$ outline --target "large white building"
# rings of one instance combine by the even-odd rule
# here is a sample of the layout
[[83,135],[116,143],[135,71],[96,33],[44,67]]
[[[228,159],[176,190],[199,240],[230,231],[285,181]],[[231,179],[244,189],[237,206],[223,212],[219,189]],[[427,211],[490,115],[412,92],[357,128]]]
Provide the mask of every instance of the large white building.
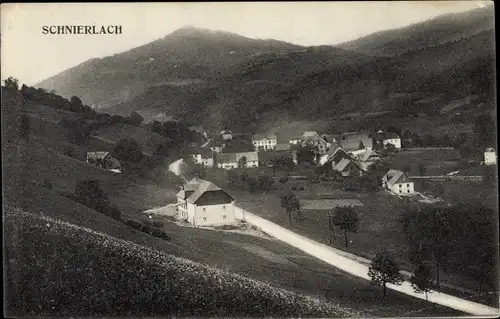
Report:
[[382,178],[382,186],[392,192],[398,195],[410,195],[415,193],[414,187],[414,183],[410,181],[410,180],[405,173],[399,170],[389,170]]
[[487,148],[484,153],[484,161],[485,165],[496,165],[497,161],[497,157],[495,149],[491,148]]
[[264,135],[262,134],[257,134],[252,137],[252,142],[255,149],[256,150],[273,150],[276,148],[277,142],[277,135],[273,134]]
[[219,187],[208,181],[195,178],[182,186],[181,190],[177,194],[177,218],[184,220],[196,226],[215,226],[228,225],[237,223],[234,212],[234,198],[228,194]]

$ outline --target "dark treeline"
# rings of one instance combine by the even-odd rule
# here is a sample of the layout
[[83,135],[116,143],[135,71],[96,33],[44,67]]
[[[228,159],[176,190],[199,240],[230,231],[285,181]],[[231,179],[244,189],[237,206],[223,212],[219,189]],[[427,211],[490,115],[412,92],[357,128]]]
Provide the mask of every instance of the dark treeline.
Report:
[[498,240],[496,236],[498,228],[497,214],[493,209],[477,204],[459,204],[454,206],[432,207],[415,207],[403,212],[401,220],[407,243],[409,260],[416,266],[427,264],[434,268],[435,282],[439,288],[439,270],[449,273],[458,273],[475,279],[478,283],[478,291],[497,291],[496,281],[498,283],[497,272],[498,263],[497,248]]

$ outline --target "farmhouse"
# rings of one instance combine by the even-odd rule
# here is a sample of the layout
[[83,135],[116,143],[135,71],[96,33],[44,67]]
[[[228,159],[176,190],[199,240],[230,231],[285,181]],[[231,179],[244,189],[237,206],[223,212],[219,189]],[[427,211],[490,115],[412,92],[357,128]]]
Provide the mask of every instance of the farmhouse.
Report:
[[320,155],[325,154],[326,154],[331,145],[332,144],[328,142],[324,139],[319,136],[308,136],[310,137],[305,137],[302,142],[302,146],[309,145],[313,146],[317,150]]
[[182,186],[180,191],[177,194],[177,218],[187,221],[195,226],[217,226],[237,223],[234,213],[234,199],[219,187],[212,183],[204,180],[195,178]]
[[295,145],[301,143],[302,139],[302,136],[293,136],[289,138],[289,144]]
[[[259,159],[258,152],[254,151],[252,152],[225,153],[218,154],[217,166],[218,168],[227,169],[246,168],[255,167],[259,167]],[[244,167],[240,167],[241,165],[245,165]]]
[[352,154],[360,153],[365,149],[372,149],[373,145],[373,141],[371,137],[366,133],[346,133],[340,136],[339,142],[342,148],[346,151]]
[[323,165],[327,163],[331,163],[335,165],[337,163],[343,158],[352,159],[352,156],[347,153],[343,148],[338,145],[334,144],[330,148],[327,154],[322,155],[320,158],[319,165]]
[[410,181],[410,180],[404,172],[397,170],[389,170],[382,178],[382,186],[387,189],[396,194],[401,195],[407,195],[415,193],[414,187],[414,183]]
[[337,163],[333,163],[332,161],[332,169],[341,173],[343,177],[350,176],[361,176],[363,172],[363,169],[353,160],[351,159],[343,158]]
[[231,140],[233,137],[233,135],[232,131],[228,130],[224,130],[220,132],[220,134],[221,138],[225,141]]
[[484,164],[487,165],[496,165],[497,161],[497,157],[496,152],[494,148],[487,148],[484,153]]
[[120,161],[115,158],[111,156],[109,152],[87,152],[86,161],[88,163],[99,167],[105,169],[118,173],[121,173],[123,170]]
[[319,134],[315,131],[307,131],[303,133],[302,138],[312,137],[315,136],[319,136]]
[[277,135],[273,134],[267,134],[269,135],[261,134],[257,134],[252,137],[252,142],[254,146],[255,150],[271,150],[276,148],[277,144]]
[[395,133],[391,132],[384,132],[380,130],[374,135],[373,141],[374,140],[376,147],[380,144],[382,147],[380,148],[385,148],[389,144],[393,145],[396,149],[401,149],[401,139],[399,135]]
[[373,150],[366,150],[365,148],[364,152],[359,153],[355,155],[355,158],[362,169],[366,171],[369,167],[381,161],[383,161],[382,160],[379,154]]
[[196,164],[200,164],[204,166],[205,167],[210,168],[214,166],[214,154],[213,156],[214,151],[211,150],[206,148],[199,148],[192,156],[195,163]]
[[217,136],[214,138],[209,140],[201,146],[201,147],[209,149],[214,152],[219,153],[224,149],[225,145],[225,143],[221,136]]

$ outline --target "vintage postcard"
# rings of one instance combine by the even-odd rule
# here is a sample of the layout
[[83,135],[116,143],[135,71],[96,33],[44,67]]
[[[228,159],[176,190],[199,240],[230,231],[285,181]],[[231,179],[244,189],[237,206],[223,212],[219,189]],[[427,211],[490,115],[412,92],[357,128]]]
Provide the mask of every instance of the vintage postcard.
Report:
[[49,3],[6,3],[1,5],[1,81],[4,267],[4,316],[12,318],[35,317],[262,317],[303,318],[499,317],[499,220],[498,199],[495,24],[493,1],[413,1],[303,2]]

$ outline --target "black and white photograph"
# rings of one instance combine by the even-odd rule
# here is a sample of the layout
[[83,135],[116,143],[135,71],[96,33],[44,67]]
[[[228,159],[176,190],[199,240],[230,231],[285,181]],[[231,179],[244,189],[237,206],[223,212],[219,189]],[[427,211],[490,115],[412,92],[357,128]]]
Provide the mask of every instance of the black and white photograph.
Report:
[[493,1],[299,1],[291,2],[201,2],[1,3],[1,109],[4,318],[80,317],[167,318],[173,317],[288,318],[497,318],[500,314],[500,281],[495,10]]

